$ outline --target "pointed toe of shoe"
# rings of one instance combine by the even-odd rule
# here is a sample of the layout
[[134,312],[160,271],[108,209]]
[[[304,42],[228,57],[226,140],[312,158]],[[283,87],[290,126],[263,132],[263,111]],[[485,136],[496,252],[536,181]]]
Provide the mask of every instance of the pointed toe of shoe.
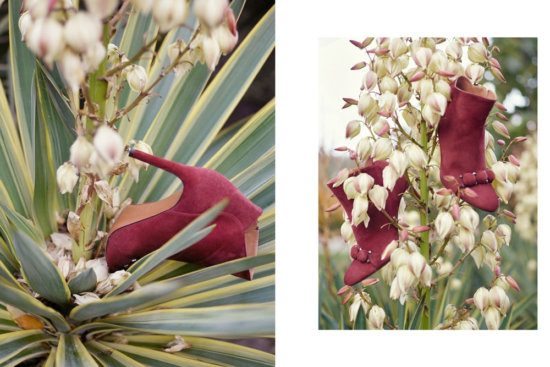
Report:
[[489,212],[493,212],[497,210],[499,206],[499,201],[495,191],[491,184],[483,184],[479,185],[473,186],[469,188],[476,194],[473,196],[463,195],[462,198],[468,203],[482,210]]
[[372,263],[368,263],[357,261],[359,260],[354,260],[350,265],[346,271],[344,278],[344,283],[351,286],[361,281],[366,278],[377,270],[379,270]]

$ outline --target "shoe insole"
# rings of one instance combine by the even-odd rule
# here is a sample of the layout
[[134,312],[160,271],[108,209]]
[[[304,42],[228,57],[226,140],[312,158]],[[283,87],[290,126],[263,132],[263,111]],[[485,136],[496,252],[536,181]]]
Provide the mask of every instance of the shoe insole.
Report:
[[109,235],[117,229],[136,222],[153,216],[169,209],[176,205],[182,194],[183,189],[180,190],[165,198],[155,202],[129,205],[123,209],[113,226],[109,231]]

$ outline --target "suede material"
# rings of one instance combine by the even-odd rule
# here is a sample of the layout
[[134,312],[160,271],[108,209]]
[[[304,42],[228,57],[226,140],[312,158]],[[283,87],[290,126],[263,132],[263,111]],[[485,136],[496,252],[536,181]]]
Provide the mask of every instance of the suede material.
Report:
[[[459,187],[463,184],[475,192],[478,196],[472,197],[464,195],[460,197],[470,204],[485,211],[494,211],[498,209],[498,198],[491,184],[482,179],[491,176],[487,172],[485,160],[485,121],[496,100],[491,98],[476,94],[471,90],[472,86],[466,78],[460,77],[451,86],[451,100],[448,104],[445,114],[440,121],[438,129],[441,157],[440,178],[445,187],[452,190],[456,195]],[[446,181],[445,176],[453,176],[457,181]],[[473,172],[482,172],[480,177],[474,178]]]
[[[381,268],[388,263],[389,258],[381,260],[381,256],[384,250],[389,243],[394,240],[398,240],[398,231],[391,223],[389,219],[370,202],[367,212],[370,220],[367,228],[362,224],[352,227],[359,251],[371,251],[368,255],[369,262],[365,262],[354,259],[348,268],[345,274],[344,279],[345,284],[350,285],[356,284]],[[403,193],[409,186],[404,176],[398,179],[393,190],[389,192],[386,204],[385,209],[391,217],[397,218],[400,202]],[[361,168],[360,172],[369,174],[374,180],[377,185],[383,186],[382,170],[389,164],[384,161],[374,162],[371,166]],[[352,218],[353,200],[348,199],[343,189],[343,185],[334,188],[330,182],[328,186],[339,201],[347,214],[348,218]],[[349,176],[355,176],[359,174],[358,170]]]
[[[139,151],[133,151],[133,157],[168,171],[178,176],[184,184],[183,192],[178,202],[172,207],[160,213],[134,223],[116,229],[109,237],[106,250],[106,259],[111,271],[126,267],[134,261],[157,249],[205,211],[225,198],[229,198],[229,203],[213,222],[216,226],[209,235],[187,249],[175,255],[172,259],[205,266],[213,265],[247,256],[245,241],[245,231],[256,222],[262,210],[245,197],[232,183],[219,173],[209,169],[186,166]],[[250,280],[253,273],[249,270],[234,275]]]

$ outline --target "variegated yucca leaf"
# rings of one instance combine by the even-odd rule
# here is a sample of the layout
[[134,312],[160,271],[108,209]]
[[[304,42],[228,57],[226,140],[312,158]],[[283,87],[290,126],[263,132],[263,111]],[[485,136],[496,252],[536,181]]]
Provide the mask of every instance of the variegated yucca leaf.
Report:
[[[75,194],[60,195],[55,176],[58,167],[69,158],[69,149],[75,138],[75,117],[70,107],[70,97],[57,67],[48,68],[30,52],[22,41],[18,23],[21,0],[9,0],[10,80],[7,92],[0,83],[0,240],[0,366],[13,366],[30,361],[49,366],[187,366],[230,365],[265,366],[274,364],[275,355],[229,342],[235,338],[274,338],[275,237],[275,133],[275,105],[274,98],[253,114],[226,127],[227,120],[241,100],[274,48],[275,8],[270,9],[228,57],[215,75],[199,62],[187,75],[167,74],[152,90],[152,96],[115,125],[126,143],[135,138],[151,145],[155,155],[186,164],[207,167],[221,172],[264,211],[258,223],[260,233],[258,255],[231,261],[206,268],[166,259],[207,235],[211,229],[208,225],[221,209],[219,205],[206,212],[161,248],[136,262],[128,270],[131,276],[98,301],[76,305],[71,291],[87,290],[93,280],[90,271],[67,281],[45,252],[48,235],[59,231],[57,218],[70,210],[75,211],[79,200]],[[179,39],[189,42],[198,21],[191,12],[186,24],[192,28],[180,27],[161,36],[151,15],[144,15],[130,7],[111,39],[130,58],[147,42],[154,41],[156,52],[137,61],[146,69],[149,80],[154,80],[169,65],[168,46]],[[121,188],[121,201],[130,196],[134,203],[154,201],[172,194],[182,184],[173,176],[152,166],[140,171],[139,183],[128,174],[114,177],[110,183]],[[125,87],[117,102],[98,99],[106,83],[96,78],[106,68],[104,63],[89,80],[92,96],[109,117],[116,109],[127,106],[138,94]],[[91,228],[105,229],[106,221],[100,217],[103,203],[97,199],[82,210],[81,219],[91,225],[85,229],[85,236],[91,236]],[[246,281],[232,275],[250,268],[255,268],[254,280]],[[230,5],[237,18],[246,6],[244,0],[233,0]],[[185,343],[181,350],[169,350],[171,344]],[[36,329],[28,329],[23,320],[31,320]],[[15,317],[9,307],[17,309],[23,316]]]

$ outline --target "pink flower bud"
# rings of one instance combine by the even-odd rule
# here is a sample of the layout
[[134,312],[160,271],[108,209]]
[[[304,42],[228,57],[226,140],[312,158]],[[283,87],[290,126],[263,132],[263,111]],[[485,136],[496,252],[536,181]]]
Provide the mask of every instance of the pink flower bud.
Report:
[[417,233],[426,232],[424,231],[429,231],[431,228],[428,226],[415,226],[412,230],[412,232]]
[[508,121],[508,118],[506,116],[499,112],[497,112],[496,115],[498,118],[504,121]]
[[490,70],[491,74],[501,81],[501,82],[506,83],[506,81],[503,75],[500,70],[495,68],[491,68]]
[[489,61],[493,67],[494,67],[500,70],[501,68],[501,67],[497,59],[493,58],[490,58]]
[[355,46],[361,49],[364,48],[361,42],[353,40],[350,40],[350,44],[351,43]]
[[498,102],[496,102],[495,105],[497,108],[505,112],[507,111],[507,108],[502,104]]
[[501,275],[501,271],[500,266],[495,266],[494,271],[495,276],[498,277]]
[[478,197],[478,195],[475,191],[468,187],[462,190],[462,193],[466,196],[471,197],[469,198],[474,198]]
[[349,292],[348,292],[344,298],[341,303],[343,305],[348,302],[353,295],[353,292],[351,291]]
[[506,127],[500,122],[495,120],[492,124],[494,130],[499,134],[507,138],[511,138],[510,137],[509,133]]
[[406,229],[402,229],[400,233],[400,241],[404,242],[408,237],[408,231]]
[[351,69],[352,70],[359,70],[363,68],[367,65],[366,62],[362,61],[362,62],[357,63],[352,66]]
[[505,218],[512,223],[516,223],[516,219],[515,215],[507,210],[503,210],[503,213]]
[[497,143],[499,146],[503,146],[505,145],[505,141],[501,139],[499,139],[498,138]]
[[520,290],[520,288],[514,278],[508,275],[505,278],[509,285],[517,291],[519,292]]
[[361,283],[361,285],[365,287],[376,284],[379,282],[379,279],[375,278],[366,278],[368,279],[364,279]]
[[334,211],[340,207],[341,205],[340,203],[336,203],[336,204],[331,205],[329,208],[325,209],[325,212],[330,212]]
[[410,82],[412,83],[420,80],[425,77],[425,73],[421,71],[414,74],[409,81]]
[[341,295],[347,292],[350,288],[350,286],[349,285],[345,285],[345,286],[338,290],[337,295]]
[[438,75],[450,78],[455,76],[456,74],[455,72],[446,70],[439,70],[435,72],[438,74]]
[[514,155],[510,154],[508,157],[508,160],[513,164],[518,167],[520,167],[520,163],[519,161]]
[[454,219],[458,221],[460,217],[460,206],[456,203],[452,205],[451,213]]

